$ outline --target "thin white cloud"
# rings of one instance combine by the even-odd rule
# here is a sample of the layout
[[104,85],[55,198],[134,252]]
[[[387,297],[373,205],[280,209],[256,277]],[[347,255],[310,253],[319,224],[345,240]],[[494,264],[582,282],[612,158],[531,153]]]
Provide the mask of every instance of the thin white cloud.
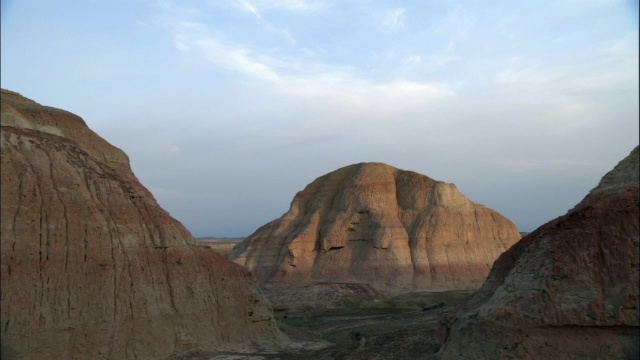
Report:
[[237,1],[241,6],[243,9],[251,13],[257,17],[257,18],[261,18],[260,14],[257,8],[251,3],[247,0],[237,0]]
[[175,36],[174,37],[174,45],[178,50],[182,51],[186,51],[190,49],[190,47],[185,40],[183,36],[177,35]]
[[191,34],[199,33],[204,30],[204,26],[199,23],[191,21],[181,21],[170,24],[174,32],[173,41],[176,48],[181,51],[188,51],[191,47]]
[[[543,66],[539,60],[514,56],[508,59],[507,68],[497,73],[494,79],[496,85],[512,87],[516,87],[528,92],[535,91],[541,91],[566,95],[591,95],[628,87],[628,91],[634,90],[629,85],[629,79],[638,77],[638,67],[637,46],[627,39],[621,39],[604,48],[600,48],[595,51],[596,57],[586,60],[578,65],[574,64],[560,64]],[[636,80],[635,89],[639,86]],[[629,69],[633,69],[630,73]]]
[[231,47],[221,43],[213,37],[207,37],[209,38],[195,39],[192,42],[210,62],[224,67],[242,74],[249,77],[271,82],[280,82],[280,76],[268,65],[258,60],[248,49]]
[[296,12],[305,12],[314,11],[324,6],[327,1],[319,1],[297,0],[260,0],[255,2],[261,7],[268,8],[278,8]]
[[[354,69],[347,66],[331,65],[311,61],[305,58],[286,59],[263,53],[257,49],[221,41],[204,24],[178,18],[173,26],[175,46],[183,52],[193,48],[211,63],[242,75],[256,86],[264,85],[296,101],[310,101],[311,99],[345,114],[372,113],[372,117],[393,116],[455,95],[454,87],[443,83],[427,83],[411,81],[401,77],[384,81],[375,81],[364,76]],[[314,3],[299,1],[271,1],[268,5],[287,7],[293,9],[304,9],[312,7]],[[390,13],[388,25],[395,28],[403,26],[404,9],[396,9]],[[251,4],[243,0],[244,4],[253,9],[264,6],[266,2],[255,1]],[[419,65],[421,58],[417,55],[406,61]]]
[[405,57],[401,62],[396,72],[399,78],[407,78],[407,79],[424,77],[426,75],[435,73],[450,64],[461,59],[456,53],[453,42],[449,42],[448,46],[442,51],[427,55],[421,55],[415,54]]
[[495,77],[495,82],[499,84],[519,84],[525,86],[540,85],[545,83],[550,80],[550,76],[541,71],[537,71],[534,69],[509,69],[499,72]]
[[446,84],[431,84],[414,82],[400,79],[384,83],[377,83],[359,76],[351,68],[331,66],[323,64],[288,62],[263,55],[258,55],[247,49],[222,44],[214,38],[193,40],[193,45],[201,51],[210,62],[241,74],[250,79],[262,81],[268,86],[284,95],[301,100],[315,100],[345,114],[373,113],[375,117],[388,116],[422,106],[455,95],[454,89]]
[[405,27],[405,15],[406,9],[401,8],[397,8],[386,12],[382,24],[384,28],[391,30],[401,29]]
[[177,5],[172,1],[168,0],[156,0],[156,3],[163,12],[184,18],[188,18],[199,17],[203,15],[201,11],[197,9],[192,7],[188,7]]
[[422,60],[421,56],[417,55],[413,55],[408,57],[403,61],[403,65],[421,64]]
[[[175,16],[170,29],[176,45],[187,55],[206,59],[211,67],[222,68],[245,78],[231,84],[252,106],[222,105],[214,117],[210,112],[205,117],[233,123],[238,134],[216,154],[214,163],[225,165],[230,181],[217,187],[227,189],[238,185],[236,180],[274,171],[290,171],[287,176],[267,177],[260,183],[274,195],[276,186],[282,186],[282,203],[285,208],[293,191],[301,188],[315,176],[349,163],[364,161],[380,161],[458,183],[470,197],[489,193],[509,175],[509,184],[500,187],[501,194],[492,200],[496,208],[511,209],[512,205],[499,199],[516,197],[525,192],[517,185],[533,179],[549,181],[549,188],[558,187],[559,179],[582,181],[592,174],[601,175],[599,168],[605,159],[600,153],[620,143],[626,144],[637,139],[636,132],[619,130],[633,128],[631,121],[637,122],[637,109],[630,113],[629,106],[637,100],[637,82],[631,84],[629,78],[637,78],[637,53],[637,46],[630,41],[609,42],[589,59],[576,59],[563,63],[544,63],[550,57],[536,52],[534,57],[521,46],[495,50],[486,43],[470,44],[476,40],[473,28],[483,29],[464,8],[456,8],[422,29],[434,45],[399,46],[372,50],[380,52],[380,60],[371,65],[392,64],[392,68],[380,68],[384,75],[374,78],[364,65],[359,69],[348,57],[342,66],[318,60],[334,49],[305,42],[305,33],[289,33],[279,27],[290,24],[271,19],[277,9],[296,12],[309,11],[312,3],[248,0],[262,17],[259,22],[249,21],[266,41],[257,42],[232,32],[225,32],[195,16]],[[390,12],[386,29],[407,27],[406,17],[413,14],[408,7],[406,12]],[[201,157],[201,149],[179,142],[181,157]],[[380,30],[385,19],[384,13],[373,11],[375,22],[366,24]],[[234,193],[233,203],[254,203],[255,199]],[[542,219],[527,215],[524,229],[528,230]],[[203,175],[189,178],[208,178],[199,163],[188,171]],[[294,166],[283,168],[282,164],[305,164],[305,172]],[[210,132],[201,131],[195,137],[207,135],[205,142],[211,143]],[[443,81],[465,81],[464,88]],[[574,190],[579,196],[593,184]],[[566,209],[546,210],[546,217]],[[298,35],[299,46],[291,50],[287,45],[298,45],[292,35]],[[460,69],[461,73],[452,75],[452,69]],[[574,204],[575,200],[568,199],[564,204]],[[385,37],[394,40],[390,30]],[[292,183],[286,188],[281,184],[286,181]],[[268,29],[270,19],[276,26]],[[441,84],[431,79],[444,79]]]
[[284,39],[291,45],[295,45],[297,42],[293,35],[288,31],[284,29],[279,28],[271,24],[267,23],[266,25],[265,23],[265,29],[271,33],[276,35]]
[[476,26],[477,22],[476,18],[468,11],[460,5],[455,8],[456,9],[449,14],[441,18],[431,26],[436,33],[445,34],[450,38],[450,46],[455,46],[457,42],[463,41],[468,39],[472,29]]

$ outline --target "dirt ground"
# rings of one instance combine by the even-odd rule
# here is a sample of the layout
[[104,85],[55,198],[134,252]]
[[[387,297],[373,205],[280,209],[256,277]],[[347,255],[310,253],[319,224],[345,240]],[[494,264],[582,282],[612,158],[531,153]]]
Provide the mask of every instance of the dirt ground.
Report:
[[275,360],[352,359],[356,360],[419,359],[434,359],[439,347],[437,339],[438,333],[437,318],[442,312],[449,311],[473,293],[466,290],[434,293],[414,293],[398,296],[374,303],[359,304],[355,307],[331,308],[313,307],[307,304],[298,304],[289,309],[276,311],[275,315],[281,330],[301,346],[284,349],[244,352],[193,353],[171,357],[170,360]]

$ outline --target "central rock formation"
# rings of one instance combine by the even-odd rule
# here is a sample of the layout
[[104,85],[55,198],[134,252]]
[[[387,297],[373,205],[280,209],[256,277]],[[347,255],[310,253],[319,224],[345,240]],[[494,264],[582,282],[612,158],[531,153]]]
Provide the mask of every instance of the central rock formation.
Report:
[[213,350],[225,346],[277,340],[279,335],[271,316],[270,307],[259,293],[249,272],[206,247],[198,246],[189,232],[158,205],[151,193],[132,174],[126,154],[91,131],[80,117],[62,110],[42,106],[13,92],[2,90],[1,145],[1,326],[3,359],[163,359],[175,351],[194,349]]
[[455,185],[437,181],[414,172],[401,170],[381,163],[362,163],[345,167],[318,178],[295,196],[287,213],[260,228],[232,251],[230,258],[251,270],[261,284],[272,289],[303,286],[318,283],[356,282],[369,284],[380,290],[400,291],[418,289],[441,290],[477,288],[482,284],[494,260],[521,237],[516,226],[497,212],[471,201],[459,192]]
[[640,239],[639,152],[637,147],[601,180],[600,184],[567,214],[544,225],[525,237],[497,259],[485,284],[456,315],[441,318],[443,346],[440,352],[443,359],[468,359],[475,358],[498,359],[639,359],[640,321],[639,305]]

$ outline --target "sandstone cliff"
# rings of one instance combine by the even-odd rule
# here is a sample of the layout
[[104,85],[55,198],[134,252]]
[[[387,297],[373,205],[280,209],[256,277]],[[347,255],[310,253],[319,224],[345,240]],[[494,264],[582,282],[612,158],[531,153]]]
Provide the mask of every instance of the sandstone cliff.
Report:
[[236,247],[230,255],[231,259],[248,268],[264,286],[275,289],[327,282],[333,283],[344,282],[366,283],[382,290],[399,291],[417,289],[441,290],[477,288],[482,284],[494,260],[521,237],[516,226],[497,212],[471,201],[459,192],[455,185],[433,180],[426,176],[378,163],[362,163],[345,167],[318,178],[295,196],[287,213],[262,227]]
[[443,359],[507,358],[530,359],[638,359],[639,305],[639,170],[638,146],[626,157],[575,207],[566,214],[544,225],[524,238],[497,259],[486,282],[470,302],[454,316],[442,318],[441,335],[444,342],[441,353]]
[[235,344],[274,340],[278,336],[268,304],[258,292],[248,271],[217,254],[213,250],[197,245],[189,232],[157,204],[154,198],[132,173],[127,156],[91,131],[81,118],[68,112],[40,105],[13,92],[2,90],[1,121],[1,315],[3,358],[28,359],[151,359],[164,358],[173,352],[197,348],[209,350]]

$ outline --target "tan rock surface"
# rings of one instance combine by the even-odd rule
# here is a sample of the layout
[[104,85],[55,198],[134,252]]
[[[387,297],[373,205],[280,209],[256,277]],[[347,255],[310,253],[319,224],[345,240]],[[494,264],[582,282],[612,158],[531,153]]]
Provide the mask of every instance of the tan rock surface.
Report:
[[81,118],[68,112],[40,105],[13,92],[2,90],[1,167],[1,306],[3,358],[28,359],[162,359],[174,352],[194,348],[209,350],[229,346],[272,341],[279,336],[268,304],[255,288],[254,280],[246,270],[205,247],[197,246],[190,233],[158,205],[151,193],[141,185],[132,172],[126,155],[91,131]]
[[638,359],[639,323],[639,273],[640,269],[639,248],[639,204],[638,147],[631,154],[617,165],[583,201],[565,215],[546,224],[525,237],[497,259],[489,276],[475,297],[454,316],[442,318],[441,334],[444,344],[441,353],[443,359],[501,358],[537,359]]
[[426,176],[378,163],[363,163],[345,167],[318,178],[295,196],[288,212],[281,217],[263,226],[237,246],[231,253],[230,258],[251,270],[261,284],[273,289],[300,286],[324,282],[350,282],[370,284],[378,289],[396,291],[419,289],[442,290],[477,288],[482,284],[494,260],[521,237],[516,226],[497,212],[471,201],[459,192],[455,185],[433,180]]

